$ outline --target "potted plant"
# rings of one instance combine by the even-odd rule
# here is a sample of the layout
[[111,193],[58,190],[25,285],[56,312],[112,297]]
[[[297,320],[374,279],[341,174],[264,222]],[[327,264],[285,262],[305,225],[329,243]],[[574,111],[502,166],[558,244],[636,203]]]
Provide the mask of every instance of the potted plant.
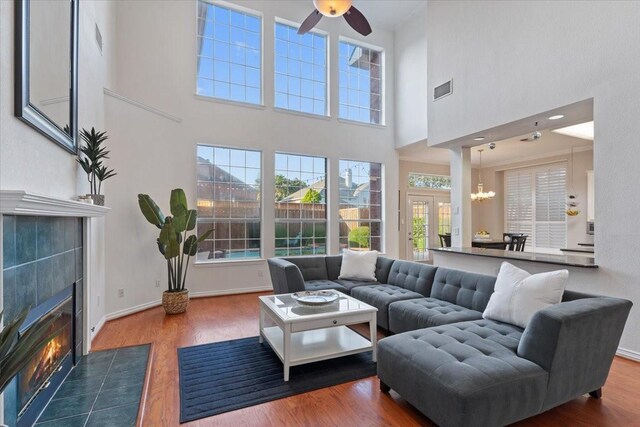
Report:
[[[6,325],[0,332],[0,394],[6,388],[9,383],[25,366],[36,352],[51,340],[59,331],[51,330],[56,317],[42,318],[30,327],[22,334],[20,334],[20,328],[24,321],[28,313],[28,309],[22,312],[16,319]],[[3,312],[0,312],[0,321],[3,316]]]
[[94,202],[94,204],[104,206],[104,195],[101,194],[101,186],[103,181],[116,175],[113,169],[108,169],[101,161],[108,158],[109,151],[102,145],[108,138],[106,132],[98,132],[92,127],[90,132],[83,128],[80,135],[85,144],[80,149],[82,155],[79,155],[76,160],[81,166],[87,175],[90,186],[90,194],[88,194]]
[[188,235],[189,232],[195,229],[197,222],[197,210],[188,208],[185,194],[182,189],[175,189],[171,191],[170,202],[171,216],[165,216],[149,195],[145,194],[138,194],[138,200],[141,211],[147,221],[156,226],[160,231],[157,240],[157,247],[167,262],[168,282],[168,289],[163,293],[162,304],[167,314],[176,314],[185,312],[189,301],[188,291],[185,287],[190,257],[196,256],[198,244],[205,240],[213,233],[213,229],[207,231],[199,237],[195,234]]

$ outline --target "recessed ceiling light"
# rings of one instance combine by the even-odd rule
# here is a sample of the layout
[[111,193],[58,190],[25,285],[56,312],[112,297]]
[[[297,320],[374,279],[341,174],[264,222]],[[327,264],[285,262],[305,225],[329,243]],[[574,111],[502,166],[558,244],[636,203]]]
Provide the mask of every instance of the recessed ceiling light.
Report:
[[475,141],[482,141],[486,138],[485,137],[482,136],[474,138]]
[[549,120],[558,120],[564,118],[564,115],[563,115],[559,114],[561,115],[556,115],[549,117]]

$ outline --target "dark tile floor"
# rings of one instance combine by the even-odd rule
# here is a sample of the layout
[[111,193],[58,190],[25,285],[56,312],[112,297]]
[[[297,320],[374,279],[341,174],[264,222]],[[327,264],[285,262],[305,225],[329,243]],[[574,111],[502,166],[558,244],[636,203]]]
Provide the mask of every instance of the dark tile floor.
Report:
[[93,353],[83,357],[58,390],[36,423],[40,427],[58,427],[135,426],[144,382],[150,345],[143,345]]

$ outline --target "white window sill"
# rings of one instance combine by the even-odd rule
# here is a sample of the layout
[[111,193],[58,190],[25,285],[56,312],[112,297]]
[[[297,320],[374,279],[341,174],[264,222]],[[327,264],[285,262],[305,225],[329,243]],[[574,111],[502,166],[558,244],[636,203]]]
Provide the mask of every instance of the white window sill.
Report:
[[310,113],[303,112],[276,107],[273,107],[273,111],[280,113],[289,114],[295,115],[308,118],[318,119],[326,121],[330,121],[332,116],[314,114]]
[[197,268],[205,268],[227,266],[233,265],[250,264],[263,264],[267,260],[263,258],[256,258],[254,259],[223,259],[204,261],[196,261],[194,265],[196,269]]
[[369,127],[381,129],[385,129],[387,126],[384,124],[377,124],[364,122],[353,120],[341,118],[338,118],[338,122],[344,123],[347,124],[358,125],[366,127]]
[[236,106],[249,108],[253,109],[264,110],[266,108],[264,104],[254,104],[246,102],[236,101],[200,95],[198,94],[194,94],[194,97],[198,100],[209,102]]

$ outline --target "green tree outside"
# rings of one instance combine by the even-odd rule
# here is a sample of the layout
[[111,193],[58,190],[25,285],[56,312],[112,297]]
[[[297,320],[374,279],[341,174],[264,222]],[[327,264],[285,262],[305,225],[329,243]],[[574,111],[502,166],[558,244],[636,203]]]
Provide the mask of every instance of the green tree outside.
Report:
[[319,192],[312,188],[309,188],[309,189],[304,196],[301,201],[301,203],[320,203],[322,198],[320,192]]

